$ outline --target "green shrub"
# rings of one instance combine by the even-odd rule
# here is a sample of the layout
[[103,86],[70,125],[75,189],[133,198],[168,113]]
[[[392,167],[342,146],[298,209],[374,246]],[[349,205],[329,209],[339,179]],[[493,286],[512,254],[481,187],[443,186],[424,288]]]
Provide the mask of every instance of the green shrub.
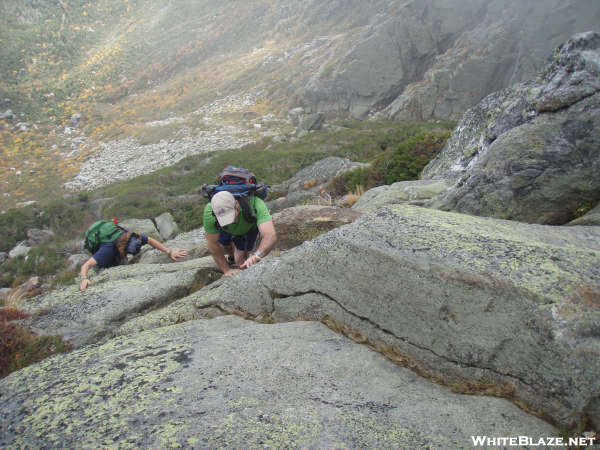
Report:
[[174,219],[182,231],[190,231],[194,229],[199,228],[203,225],[203,214],[206,203],[186,203],[177,207],[171,211]]
[[73,284],[75,280],[79,274],[80,265],[78,265],[77,268],[71,271],[63,273],[57,276],[53,281],[53,286],[64,286]]
[[443,132],[422,132],[409,138],[397,146],[392,153],[391,161],[384,157],[378,157],[373,165],[373,170],[378,173],[384,176],[386,184],[391,184],[397,181],[410,180],[418,179],[423,169],[431,159],[433,159],[441,150],[450,136],[450,132],[445,131]]
[[70,201],[63,199],[51,202],[43,207],[43,213],[41,219],[42,224],[52,229],[58,237],[70,237],[81,234],[80,232],[92,218],[91,212],[87,211],[87,197],[84,197],[86,201],[82,202],[75,200]]
[[47,246],[33,248],[26,257],[20,256],[12,259],[0,266],[0,281],[3,287],[10,287],[11,285],[18,284],[23,281],[28,277],[36,275],[39,276],[53,275],[59,272],[65,268],[67,263],[64,255]]
[[9,251],[19,242],[27,238],[26,233],[27,229],[39,227],[41,222],[37,210],[33,207],[25,207],[27,208],[11,209],[4,214],[0,215],[0,235],[2,235],[2,239],[0,239],[0,251]]
[[413,180],[418,179],[425,165],[439,153],[450,135],[450,130],[429,130],[416,133],[393,147],[388,147],[389,143],[381,141],[381,146],[386,148],[375,157],[370,167],[359,168],[334,178],[328,186],[329,191],[336,196],[341,196],[353,191],[359,186],[369,189],[374,187],[399,181]]

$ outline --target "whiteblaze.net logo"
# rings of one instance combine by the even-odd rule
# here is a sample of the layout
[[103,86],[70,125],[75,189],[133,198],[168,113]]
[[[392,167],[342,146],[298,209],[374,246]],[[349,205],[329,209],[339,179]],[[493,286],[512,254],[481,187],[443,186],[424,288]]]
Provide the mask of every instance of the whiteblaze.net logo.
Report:
[[574,446],[593,446],[597,439],[597,436],[589,437],[576,437],[566,439],[562,437],[547,437],[535,438],[527,436],[493,437],[487,436],[471,436],[472,442],[475,447],[502,446],[531,446],[529,447],[563,446],[567,447]]

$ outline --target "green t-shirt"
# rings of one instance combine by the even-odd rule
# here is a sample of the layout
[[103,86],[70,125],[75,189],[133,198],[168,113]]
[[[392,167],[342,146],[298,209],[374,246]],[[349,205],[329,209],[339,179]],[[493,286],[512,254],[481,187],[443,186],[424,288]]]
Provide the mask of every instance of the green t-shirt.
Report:
[[[263,200],[254,196],[250,196],[248,197],[251,214],[257,218],[257,225],[273,220],[268,209]],[[240,212],[238,216],[238,222],[224,227],[223,230],[233,235],[240,236],[247,234],[253,227],[253,225],[245,220],[240,207]],[[219,232],[216,218],[213,214],[212,207],[209,201],[204,210],[204,229],[207,234],[215,234]]]

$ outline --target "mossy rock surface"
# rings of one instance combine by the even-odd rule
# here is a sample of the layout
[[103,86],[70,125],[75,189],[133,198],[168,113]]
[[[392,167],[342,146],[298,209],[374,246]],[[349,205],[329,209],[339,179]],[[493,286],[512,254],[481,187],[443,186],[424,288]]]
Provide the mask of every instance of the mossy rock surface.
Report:
[[220,276],[214,270],[214,261],[209,257],[179,263],[175,262],[168,264],[137,264],[120,266],[88,274],[92,284],[83,292],[79,290],[79,279],[69,286],[52,291],[23,303],[22,308],[33,315],[23,323],[36,332],[45,335],[59,335],[76,348],[110,339],[118,328],[127,321],[152,310],[168,304],[195,291]]
[[301,322],[265,325],[230,316],[209,320],[195,321],[111,340],[100,346],[91,346],[49,359],[14,373],[0,381],[1,430],[0,445],[21,448],[59,447],[96,448],[104,447],[127,448],[263,448],[267,446],[278,448],[471,448],[471,434],[552,436],[557,434],[552,427],[502,399],[459,395],[437,386],[394,364],[375,352],[332,331],[322,324]]
[[600,369],[600,315],[598,281],[600,277],[600,230],[595,227],[555,227],[476,217],[404,205],[390,205],[363,216],[351,224],[338,228],[287,252],[280,259],[268,260],[230,279],[225,279],[169,306],[162,314],[177,317],[176,309],[218,306],[227,310],[239,309],[255,317],[267,314],[276,321],[331,318],[356,330],[373,342],[382,342],[414,360],[428,376],[460,385],[480,382],[483,378],[496,386],[512,386],[510,397],[568,428],[577,424],[586,414],[598,424],[593,406],[600,394],[600,383],[597,374]]

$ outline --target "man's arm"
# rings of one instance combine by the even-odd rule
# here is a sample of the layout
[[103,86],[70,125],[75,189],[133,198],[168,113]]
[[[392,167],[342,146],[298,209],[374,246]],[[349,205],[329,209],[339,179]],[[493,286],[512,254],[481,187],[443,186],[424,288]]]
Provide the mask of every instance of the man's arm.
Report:
[[271,220],[258,225],[258,227],[261,237],[260,244],[258,250],[243,263],[241,267],[243,269],[247,268],[257,263],[270,253],[271,250],[273,249],[277,242],[277,237],[273,221]]
[[80,290],[82,291],[86,289],[91,283],[87,277],[87,272],[88,274],[89,269],[97,265],[97,260],[92,257],[90,257],[81,267],[80,272],[80,276],[82,280],[80,284]]
[[171,259],[175,261],[180,258],[187,256],[187,252],[184,250],[170,250],[154,238],[148,237],[148,244],[154,248],[168,254]]
[[232,269],[228,263],[226,259],[224,250],[218,242],[219,234],[205,233],[206,238],[209,251],[210,251],[217,266],[223,273],[226,276],[231,276],[241,271],[238,269]]

